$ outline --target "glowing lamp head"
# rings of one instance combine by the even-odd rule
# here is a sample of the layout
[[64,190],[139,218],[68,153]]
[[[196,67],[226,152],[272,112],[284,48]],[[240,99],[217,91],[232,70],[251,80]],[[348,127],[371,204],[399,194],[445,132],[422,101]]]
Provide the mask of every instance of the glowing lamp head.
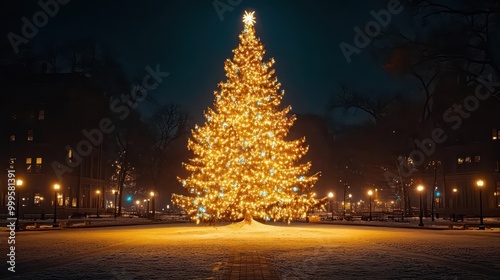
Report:
[[156,195],[155,194],[152,190],[150,193],[151,198],[152,197]]
[[140,201],[138,200],[136,200],[136,205],[139,205],[140,203]]
[[98,194],[100,194],[100,190],[96,190],[96,194],[100,195]]
[[484,181],[482,180],[478,180],[476,183],[477,186],[481,188],[482,187],[484,186]]
[[453,190],[453,193],[457,193],[458,189],[457,191],[457,188],[453,188],[452,192]]
[[58,184],[54,184],[54,186],[53,186],[55,190],[59,190],[60,189],[60,185]]
[[16,182],[16,186],[18,186],[18,187],[23,185],[23,181],[20,179],[19,178]]
[[418,191],[421,192],[425,189],[424,188],[422,185],[419,185],[417,188]]
[[329,198],[333,198],[334,196],[334,195],[331,191],[328,195]]
[[112,190],[112,194],[116,194],[118,192],[116,190]]
[[369,196],[372,196],[373,195],[373,191],[371,190],[369,190],[368,193]]

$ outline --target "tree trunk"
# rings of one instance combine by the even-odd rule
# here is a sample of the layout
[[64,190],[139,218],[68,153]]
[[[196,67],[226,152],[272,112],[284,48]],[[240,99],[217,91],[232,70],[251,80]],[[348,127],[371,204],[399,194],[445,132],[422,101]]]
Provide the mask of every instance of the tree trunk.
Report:
[[252,223],[253,219],[251,212],[246,212],[245,215],[244,222],[250,224]]

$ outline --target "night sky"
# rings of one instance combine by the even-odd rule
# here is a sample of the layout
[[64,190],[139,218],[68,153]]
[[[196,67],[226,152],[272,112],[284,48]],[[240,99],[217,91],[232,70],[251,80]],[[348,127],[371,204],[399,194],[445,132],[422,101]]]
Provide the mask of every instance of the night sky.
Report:
[[[171,74],[151,95],[160,102],[173,102],[181,104],[196,119],[201,118],[203,110],[213,104],[213,92],[218,82],[225,80],[223,65],[225,59],[232,58],[232,50],[238,45],[238,35],[243,29],[241,18],[244,10],[256,10],[256,32],[267,49],[266,58],[275,57],[277,77],[286,93],[283,105],[292,105],[294,112],[325,115],[326,105],[332,97],[339,92],[339,84],[349,84],[362,91],[378,94],[395,90],[406,91],[408,86],[386,73],[367,48],[352,56],[352,62],[348,64],[339,47],[342,40],[353,45],[354,27],[364,28],[365,24],[373,19],[370,10],[378,11],[387,7],[387,1],[244,1],[219,15],[214,7],[213,1],[96,1],[73,1],[61,6],[59,11],[39,32],[32,40],[35,50],[41,50],[47,45],[56,45],[69,42],[92,41],[120,62],[131,79],[140,79],[144,74],[144,67],[159,64],[161,70]],[[35,1],[6,1],[10,4],[2,11],[2,56],[10,56],[14,54],[7,37],[8,32],[20,33],[23,15],[30,19],[40,8]],[[392,17],[392,23],[401,27],[409,18],[404,12]],[[154,109],[150,105],[141,107],[146,114]]]

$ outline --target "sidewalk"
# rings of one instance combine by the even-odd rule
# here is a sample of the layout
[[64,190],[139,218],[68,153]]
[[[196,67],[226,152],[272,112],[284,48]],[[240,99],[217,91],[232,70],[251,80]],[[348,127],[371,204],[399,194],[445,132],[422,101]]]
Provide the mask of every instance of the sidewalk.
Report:
[[[479,226],[479,219],[469,219],[459,222],[452,222],[449,220],[439,219],[431,220],[431,218],[424,218],[423,221],[424,226],[419,226],[419,217],[409,217],[404,222],[384,221],[358,221],[360,220],[352,221],[321,221],[322,224],[348,225],[353,226],[368,226],[381,227],[404,228],[436,230],[458,230],[473,229],[478,230]],[[500,230],[500,220],[496,219],[485,219],[484,222],[485,228],[491,230]]]
[[227,272],[224,279],[231,280],[253,279],[272,280],[276,279],[280,279],[275,272],[270,269],[270,266],[266,258],[262,256],[255,252],[247,252],[243,253],[234,254],[227,266]]
[[[189,223],[186,221],[155,221],[145,218],[135,218],[117,217],[116,219],[112,218],[92,218],[70,219],[57,220],[58,227],[53,227],[53,220],[20,220],[20,224],[22,231],[30,231],[53,230],[59,230],[62,228],[89,228],[100,227],[123,226],[158,224],[170,224],[174,223],[181,224]],[[10,230],[6,227],[7,223],[3,221],[0,224],[0,231],[7,231]]]

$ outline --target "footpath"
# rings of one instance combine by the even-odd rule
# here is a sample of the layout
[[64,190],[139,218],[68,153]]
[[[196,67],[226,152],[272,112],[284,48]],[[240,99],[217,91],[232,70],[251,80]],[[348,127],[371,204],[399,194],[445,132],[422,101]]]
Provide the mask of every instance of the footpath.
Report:
[[[388,227],[397,228],[407,228],[433,230],[478,230],[480,223],[479,218],[474,218],[464,219],[463,221],[455,222],[444,219],[434,219],[434,221],[430,218],[423,218],[423,226],[419,226],[420,222],[418,217],[410,217],[401,222],[397,222],[389,220],[387,221],[354,221],[328,220],[322,221],[319,223],[326,224],[358,226]],[[483,222],[486,230],[500,231],[500,218],[485,218]]]

